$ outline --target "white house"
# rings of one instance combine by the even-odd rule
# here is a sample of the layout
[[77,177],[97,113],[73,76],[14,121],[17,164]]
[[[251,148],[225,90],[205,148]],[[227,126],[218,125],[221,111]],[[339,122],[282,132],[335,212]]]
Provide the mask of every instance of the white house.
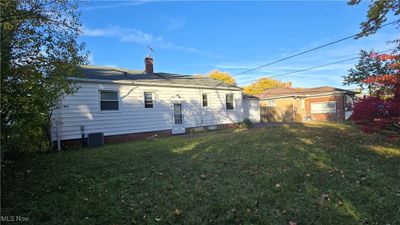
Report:
[[116,68],[87,66],[83,66],[81,76],[70,78],[79,89],[72,95],[63,96],[61,107],[53,113],[53,121],[52,132],[53,140],[65,143],[80,143],[81,139],[91,133],[103,132],[105,142],[113,142],[131,139],[139,139],[155,134],[167,135],[184,133],[191,128],[204,127],[210,129],[215,129],[219,126],[224,126],[241,122],[244,118],[249,118],[256,122],[260,121],[258,98],[243,97],[240,87],[228,85],[220,81],[204,77],[161,73],[153,73],[153,61],[152,57],[145,57],[145,71],[136,71]]

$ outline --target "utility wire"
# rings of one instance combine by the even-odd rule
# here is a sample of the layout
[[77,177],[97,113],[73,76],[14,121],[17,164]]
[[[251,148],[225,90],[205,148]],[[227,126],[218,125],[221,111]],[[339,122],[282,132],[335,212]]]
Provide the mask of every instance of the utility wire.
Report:
[[[321,65],[316,66],[299,70],[294,71],[281,74],[277,75],[269,76],[265,77],[261,77],[243,82],[241,83],[246,83],[255,81],[262,78],[271,78],[283,76],[293,74],[298,73],[315,69],[327,66],[341,63],[357,59],[359,59],[359,56],[355,57],[354,57],[338,61]],[[376,52],[379,54],[394,50],[395,49],[389,49],[384,51]]]
[[[314,51],[325,47],[331,45],[356,37],[362,33],[359,33],[331,42],[325,44],[308,50],[289,56],[260,66],[244,71],[232,76],[234,77],[253,71],[257,70],[264,67],[271,65],[296,57],[300,55],[306,54],[306,53]],[[380,27],[383,27],[394,24],[395,23],[400,22],[400,20],[399,20],[384,24]]]

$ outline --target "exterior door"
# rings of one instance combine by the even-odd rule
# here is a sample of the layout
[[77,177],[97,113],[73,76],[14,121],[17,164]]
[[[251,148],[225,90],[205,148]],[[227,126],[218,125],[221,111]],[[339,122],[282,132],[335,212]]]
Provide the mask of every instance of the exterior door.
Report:
[[185,133],[184,118],[182,112],[182,103],[174,103],[173,106],[173,121],[172,134],[180,134]]

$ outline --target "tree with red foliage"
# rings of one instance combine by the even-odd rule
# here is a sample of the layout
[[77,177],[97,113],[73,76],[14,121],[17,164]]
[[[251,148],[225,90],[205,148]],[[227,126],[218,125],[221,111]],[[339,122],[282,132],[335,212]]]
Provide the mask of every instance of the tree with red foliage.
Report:
[[[364,70],[357,74],[362,76],[354,76],[349,80],[345,80],[348,84],[361,82],[368,87],[372,87],[370,96],[363,99],[355,104],[353,110],[352,120],[363,123],[363,129],[368,132],[372,132],[380,130],[394,128],[399,132],[400,128],[400,44],[400,39],[396,39],[391,42],[396,44],[396,48],[391,55],[379,54],[370,54],[371,60],[379,63],[382,61],[389,61],[390,68],[382,67],[380,63],[377,67],[369,67],[363,62],[360,68]],[[386,0],[381,0],[377,1],[371,0],[369,6],[367,16],[367,20],[361,23],[361,31],[356,38],[372,35],[378,31],[391,13],[396,19],[397,29],[400,29],[400,20],[398,20],[400,13],[400,1]],[[349,5],[358,5],[362,0],[350,0]],[[379,69],[384,68],[388,71],[376,70],[370,74],[362,72],[365,71],[369,72],[377,68]],[[352,78],[362,78],[359,80],[355,80]],[[364,65],[368,69],[363,69]],[[353,70],[358,72],[361,70]]]
[[361,82],[367,85],[373,85],[376,89],[373,95],[367,97],[355,103],[351,119],[356,122],[362,124],[364,131],[370,133],[385,129],[400,130],[400,55],[387,55],[383,54],[381,55],[371,55],[371,57],[377,57],[381,60],[386,61],[391,61],[390,65],[394,72],[393,74],[387,74],[368,77]]

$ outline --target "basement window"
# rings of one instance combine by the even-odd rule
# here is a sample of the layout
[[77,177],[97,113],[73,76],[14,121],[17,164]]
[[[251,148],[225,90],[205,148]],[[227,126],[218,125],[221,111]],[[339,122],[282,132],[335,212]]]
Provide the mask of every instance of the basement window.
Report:
[[118,91],[100,91],[100,110],[102,111],[119,110],[119,102]]
[[144,92],[144,100],[145,108],[153,108],[153,93],[151,92]]

